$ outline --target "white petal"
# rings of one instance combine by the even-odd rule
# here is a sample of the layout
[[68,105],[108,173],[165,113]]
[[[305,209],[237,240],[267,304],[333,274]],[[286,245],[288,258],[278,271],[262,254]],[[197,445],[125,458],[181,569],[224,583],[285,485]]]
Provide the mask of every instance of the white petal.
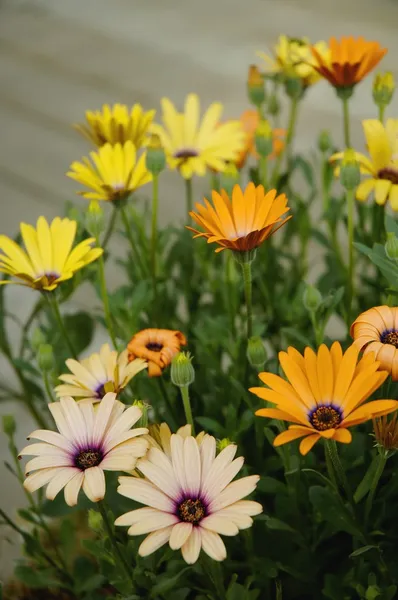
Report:
[[98,466],[97,466],[86,469],[84,472],[83,490],[87,497],[93,502],[97,502],[101,500],[105,497],[105,492],[106,490],[104,473],[102,469]]
[[146,519],[141,520],[131,526],[128,530],[128,534],[132,536],[135,535],[139,535],[149,533],[175,524],[179,522],[178,517],[174,514],[164,512],[160,511],[157,511],[157,515]]
[[192,531],[193,525],[190,523],[181,522],[174,525],[171,533],[169,543],[171,549],[176,550],[180,549],[185,543],[190,535]]
[[185,439],[187,437],[191,436],[192,434],[191,432],[192,428],[190,424],[186,424],[178,429],[176,433]]
[[161,447],[162,447],[166,455],[170,460],[171,458],[171,431],[167,423],[161,423],[159,427],[159,434]]
[[91,389],[95,389],[97,382],[96,380],[86,367],[82,363],[73,359],[69,359],[65,362],[68,368],[76,377],[77,381]]
[[160,512],[156,509],[145,507],[127,512],[120,516],[116,519],[114,524],[117,526],[129,526],[144,519],[148,519],[155,516]]
[[201,461],[201,486],[207,477],[216,455],[216,441],[214,437],[207,434],[204,437],[200,447]]
[[146,454],[148,446],[148,442],[142,437],[138,439],[129,440],[117,446],[108,453],[107,456],[110,455],[114,456],[115,455],[128,453],[132,456],[137,458],[141,458]]
[[70,506],[74,506],[77,504],[79,492],[83,482],[84,477],[84,473],[85,472],[81,471],[75,475],[68,483],[65,487],[64,491],[64,495],[66,503]]
[[92,435],[92,442],[95,444],[99,444],[104,442],[105,438],[104,434],[109,422],[109,420],[116,398],[116,394],[112,393],[107,393],[103,398],[95,415],[94,429]]
[[113,426],[107,428],[105,437],[104,442],[106,445],[110,443],[112,439],[124,433],[130,429],[139,419],[142,415],[142,411],[137,406],[133,406],[126,409],[116,420],[112,425]]
[[[166,512],[173,512],[175,508],[175,503],[167,496],[152,484],[149,482],[142,479],[131,477],[120,477],[119,479],[120,485],[117,490],[120,494],[138,502]],[[128,483],[124,483],[124,480],[128,480]]]
[[123,414],[125,410],[125,406],[122,402],[115,400],[114,405],[109,418],[107,428],[106,426],[105,434],[103,439],[106,440],[109,432],[113,426],[119,419]]
[[205,552],[213,559],[217,561],[221,561],[225,559],[227,555],[226,550],[224,543],[218,534],[207,530],[202,528],[201,532],[202,540],[202,547]]
[[211,513],[215,512],[232,504],[253,492],[259,480],[259,476],[253,475],[254,476],[249,476],[233,482],[228,485],[215,499],[210,502],[209,511]]
[[69,440],[65,437],[57,432],[46,430],[34,430],[27,439],[34,438],[48,443],[63,449],[67,451],[73,451],[73,446]]
[[79,409],[83,416],[85,422],[87,434],[87,442],[89,439],[89,437],[94,428],[94,411],[92,402],[83,401],[78,404]]
[[69,454],[60,448],[47,443],[36,443],[26,446],[19,454],[19,456],[54,456],[69,456]]
[[75,475],[77,473],[79,473],[79,469],[72,467],[66,467],[58,470],[58,473],[52,478],[47,487],[46,492],[46,496],[48,500],[53,500],[57,495]]
[[[216,496],[216,490],[221,491],[218,488],[217,483],[223,476],[227,468],[231,463],[237,451],[237,447],[235,444],[231,444],[221,451],[219,455],[214,460],[210,469],[204,479],[202,489],[202,493],[206,496],[208,501],[210,501]],[[213,487],[215,493],[212,493]]]
[[257,502],[249,500],[241,500],[229,506],[222,510],[226,511],[230,511],[239,512],[250,516],[254,516],[263,513],[263,508],[261,504]]
[[84,446],[87,442],[87,430],[83,416],[76,402],[70,397],[64,397],[60,399],[60,403],[63,410],[64,415],[73,437],[72,439],[77,442],[80,446]]
[[219,513],[215,513],[204,518],[200,522],[200,527],[216,532],[223,535],[232,536],[238,534],[239,530],[235,523],[231,520],[225,517],[219,515]]
[[201,533],[199,527],[194,527],[189,537],[182,547],[181,549],[182,555],[186,563],[190,564],[194,564],[197,560],[199,556],[201,547]]
[[[106,370],[104,365],[102,362],[99,354],[95,353],[90,356],[88,360],[89,361],[90,369],[91,373],[100,385],[108,379]],[[112,375],[110,379],[113,379],[113,371]],[[115,356],[118,354],[114,351]]]
[[28,476],[25,480],[23,484],[25,489],[32,493],[45,485],[59,472],[59,468],[47,468],[39,471]]
[[147,536],[140,546],[138,552],[140,556],[144,557],[149,555],[154,552],[162,546],[168,542],[172,530],[172,526],[165,528],[161,530],[156,531]]
[[135,467],[137,462],[137,458],[126,452],[125,454],[117,453],[119,454],[113,454],[112,452],[108,455],[101,461],[100,466],[103,470],[112,471],[119,471],[128,472],[132,471]]
[[184,451],[184,439],[176,434],[172,434],[170,442],[171,448],[171,455],[173,467],[176,479],[179,483],[181,489],[185,492],[187,491],[187,484],[185,476]]
[[68,424],[66,419],[60,402],[48,403],[48,407],[52,415],[60,434],[69,440],[73,442],[74,440],[74,436]]
[[201,479],[201,464],[199,448],[195,439],[191,436],[184,439],[184,458],[185,476],[187,484],[187,493],[192,497],[196,497],[199,495]]
[[148,458],[140,460],[138,469],[155,485],[166,494],[172,498],[177,500],[181,494],[181,489],[175,477],[172,466],[165,454],[153,447],[148,454]]
[[136,437],[147,434],[149,429],[145,428],[137,428],[132,430],[131,430],[118,435],[110,439],[109,443],[104,443],[104,452],[108,452],[112,449],[116,447],[116,446]]
[[222,471],[214,470],[212,476],[207,479],[203,487],[202,492],[207,501],[208,502],[217,497],[220,493],[232,480],[241,469],[244,462],[244,457],[239,457],[226,466]]
[[28,461],[25,467],[25,475],[33,471],[45,468],[56,467],[74,466],[73,461],[70,457],[65,454],[61,455],[39,456]]

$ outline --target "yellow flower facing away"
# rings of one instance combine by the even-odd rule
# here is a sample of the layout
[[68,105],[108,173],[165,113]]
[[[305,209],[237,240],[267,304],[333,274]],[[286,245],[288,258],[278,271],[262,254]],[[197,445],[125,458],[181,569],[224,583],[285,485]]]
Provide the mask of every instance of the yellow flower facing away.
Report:
[[108,143],[101,147],[95,152],[90,152],[91,162],[88,157],[83,157],[81,162],[73,161],[67,176],[90,189],[90,191],[81,191],[77,193],[88,199],[115,202],[126,198],[135,191],[153,179],[146,166],[146,153],[142,153],[138,159],[137,151],[132,141],[128,141],[123,145],[119,143],[112,145]]
[[219,123],[224,106],[219,103],[212,103],[201,119],[199,97],[195,94],[188,94],[183,112],[178,112],[172,102],[166,98],[162,98],[162,124],[152,124],[151,131],[159,136],[167,158],[168,164],[171,169],[178,169],[183,178],[190,179],[195,174],[204,177],[208,168],[218,171],[223,171],[227,162],[236,160],[245,143],[245,134],[239,121],[231,121],[224,123]]
[[330,349],[322,343],[317,353],[307,346],[303,355],[291,346],[286,352],[279,352],[279,361],[287,380],[272,373],[260,373],[259,378],[268,387],[257,387],[249,389],[260,398],[276,406],[257,410],[256,415],[291,422],[289,428],[275,437],[274,446],[278,446],[303,437],[300,445],[300,452],[305,456],[321,438],[350,444],[352,437],[348,428],[373,418],[385,415],[397,410],[398,404],[396,400],[383,399],[364,403],[381,385],[389,374],[385,371],[378,371],[380,363],[374,360],[374,354],[369,354],[358,361],[359,350],[354,344],[343,354],[341,346],[338,342],[334,342]]
[[87,358],[80,361],[68,358],[66,365],[71,373],[60,375],[59,378],[63,383],[55,388],[57,397],[70,396],[77,400],[82,400],[92,402],[100,402],[106,393],[113,392],[117,395],[123,390],[134,376],[147,367],[147,361],[138,358],[128,363],[128,349],[119,354],[116,350],[111,350],[108,344],[104,344],[98,353],[93,354]]
[[97,259],[104,251],[100,248],[91,248],[96,239],[92,238],[85,239],[73,248],[77,225],[75,221],[57,217],[49,224],[44,217],[39,217],[36,228],[31,225],[24,223],[20,224],[21,235],[25,250],[14,241],[5,235],[0,235],[0,271],[14,279],[1,279],[0,284],[19,284],[38,290],[52,291],[62,282],[73,277],[74,273]]
[[[376,203],[383,206],[388,199],[393,210],[398,211],[398,119],[387,119],[385,127],[378,119],[370,119],[362,122],[370,158],[360,153],[355,153],[356,159],[360,165],[361,173],[366,177],[359,185],[356,191],[356,198],[361,201],[365,201],[373,191]],[[335,153],[330,159],[331,163],[339,161],[343,158],[344,152]],[[337,176],[340,170],[338,166],[335,172]]]
[[[263,52],[258,52],[257,55],[265,61],[265,70],[267,74],[272,75],[282,74],[285,77],[295,77],[300,79],[304,87],[311,86],[319,80],[321,76],[314,68],[315,61],[311,51],[311,46],[310,41],[306,38],[295,38],[284,35],[280,35],[277,42],[273,48],[273,55],[271,56]],[[328,57],[328,46],[324,41],[320,41],[314,44],[320,56]]]
[[205,205],[196,204],[197,212],[191,212],[190,215],[198,225],[202,227],[205,231],[199,231],[191,227],[186,227],[196,234],[194,238],[205,237],[209,243],[214,243],[218,244],[217,252],[228,249],[238,252],[248,252],[258,247],[269,237],[285,224],[291,217],[285,215],[290,209],[285,194],[277,195],[276,190],[265,192],[263,185],[256,186],[251,181],[243,191],[239,185],[234,186],[231,199],[223,189],[220,193],[212,191],[212,206],[205,197]]
[[96,146],[100,147],[108,142],[113,145],[117,143],[123,144],[127,141],[131,141],[137,149],[144,145],[146,139],[146,135],[155,115],[155,110],[144,111],[140,104],[135,104],[129,109],[128,105],[120,104],[115,104],[112,106],[106,105],[102,106],[102,110],[92,111],[86,111],[85,115],[87,124],[75,124],[73,127]]

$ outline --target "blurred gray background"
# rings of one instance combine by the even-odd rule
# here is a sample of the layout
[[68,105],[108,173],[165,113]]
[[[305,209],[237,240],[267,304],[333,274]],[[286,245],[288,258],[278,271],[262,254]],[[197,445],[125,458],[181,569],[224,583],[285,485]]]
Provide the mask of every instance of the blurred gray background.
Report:
[[[360,35],[379,41],[390,50],[379,69],[393,71],[397,77],[397,51],[398,1],[389,0],[219,0],[0,0],[0,234],[15,235],[21,220],[34,224],[39,214],[51,218],[59,214],[66,200],[74,200],[82,206],[85,201],[74,196],[78,186],[64,175],[70,163],[87,153],[88,145],[71,127],[71,123],[83,120],[85,109],[98,109],[104,103],[141,103],[146,109],[159,108],[159,99],[164,95],[181,105],[188,91],[198,92],[204,107],[216,100],[224,103],[227,117],[236,117],[247,107],[246,78],[248,65],[256,61],[255,51],[270,48],[278,35],[307,36],[314,41],[344,34]],[[315,146],[317,133],[323,128],[329,128],[338,144],[343,140],[340,107],[334,91],[321,81],[309,93],[299,115],[296,148],[307,151]],[[372,75],[356,89],[351,105],[353,117],[353,141],[359,150],[363,145],[361,119],[377,116],[371,97]],[[160,210],[162,222],[184,216],[185,204],[182,182],[173,174],[162,180]],[[23,492],[2,464],[8,453],[4,436],[0,440],[0,506],[11,513],[24,502]],[[33,291],[10,285],[6,295],[10,305],[20,318],[25,318],[36,297]],[[0,532],[0,579],[6,578],[18,553],[18,539],[10,549],[4,528]],[[1,414],[12,412],[18,420],[18,440],[21,448],[33,426],[20,407],[4,402],[0,407]],[[74,299],[74,306],[89,306],[93,296],[83,289]],[[0,377],[16,385],[6,364],[0,360]],[[117,271],[110,267],[107,273],[108,284],[113,287],[119,280]],[[105,337],[99,331],[92,349],[97,349]],[[198,201],[204,183],[197,182],[195,190]],[[394,103],[387,114],[395,117]],[[19,338],[16,328],[12,333],[14,342]],[[122,242],[113,249],[123,252]]]

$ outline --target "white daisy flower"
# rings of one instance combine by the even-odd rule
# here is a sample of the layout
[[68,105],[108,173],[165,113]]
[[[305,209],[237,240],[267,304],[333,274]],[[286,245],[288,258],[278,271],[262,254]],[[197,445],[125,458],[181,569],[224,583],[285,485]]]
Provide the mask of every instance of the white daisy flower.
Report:
[[70,397],[63,397],[60,401],[48,405],[59,432],[47,430],[36,430],[27,439],[34,438],[41,441],[25,447],[20,453],[19,457],[27,455],[36,457],[28,461],[25,468],[26,479],[23,486],[31,493],[47,484],[46,497],[52,501],[64,487],[65,502],[71,507],[77,504],[80,488],[93,503],[103,499],[106,491],[104,470],[128,472],[134,468],[138,458],[144,456],[149,443],[142,436],[149,431],[145,428],[130,429],[140,419],[142,412],[138,407],[133,406],[126,409],[125,405],[117,401],[115,393],[107,393],[96,411],[91,403],[78,404]]
[[156,447],[151,447],[146,457],[138,462],[137,467],[145,478],[119,477],[118,493],[147,506],[129,512],[121,516],[115,521],[115,525],[129,526],[128,535],[149,534],[139,547],[140,556],[147,556],[168,542],[173,550],[181,549],[184,560],[189,564],[196,563],[202,548],[214,560],[220,561],[226,559],[226,548],[219,534],[234,536],[241,529],[249,528],[253,522],[251,517],[262,512],[262,507],[259,503],[241,499],[253,492],[259,479],[257,475],[249,476],[230,483],[243,466],[243,456],[234,460],[237,449],[232,443],[216,456],[216,439],[206,434],[199,443],[194,437],[172,434],[170,442],[170,456]]
[[94,402],[99,402],[107,392],[114,392],[118,395],[135,375],[147,367],[147,361],[137,358],[129,363],[127,349],[118,355],[117,351],[110,348],[108,344],[104,344],[101,348],[99,353],[95,353],[87,358],[80,361],[69,359],[65,363],[72,374],[63,374],[58,378],[65,383],[55,387],[56,397],[70,396]]

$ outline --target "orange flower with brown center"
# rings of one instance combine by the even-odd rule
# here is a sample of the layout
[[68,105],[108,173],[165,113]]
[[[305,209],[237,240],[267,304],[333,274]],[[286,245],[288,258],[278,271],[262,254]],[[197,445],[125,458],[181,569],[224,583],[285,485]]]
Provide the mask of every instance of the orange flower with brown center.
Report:
[[[256,150],[255,143],[255,133],[260,122],[258,110],[248,109],[241,114],[240,121],[243,129],[246,135],[244,148],[240,152],[235,162],[238,169],[241,169],[244,165],[249,155],[252,156],[258,160],[259,156]],[[275,128],[272,133],[273,135],[273,152],[268,157],[268,159],[272,159],[278,156],[284,147],[284,141],[283,139],[286,133],[284,129]]]
[[245,252],[253,250],[259,246],[288,220],[291,216],[285,216],[290,209],[287,205],[287,199],[285,194],[278,195],[275,189],[265,192],[263,185],[256,186],[251,181],[243,191],[239,185],[234,186],[231,199],[224,189],[220,193],[212,191],[212,204],[204,197],[205,207],[197,202],[196,207],[198,212],[189,213],[196,223],[206,231],[202,232],[190,227],[186,227],[197,234],[193,237],[206,237],[209,243],[215,243],[219,245],[216,252],[228,249],[239,252]]
[[329,40],[329,52],[322,56],[314,46],[310,47],[315,61],[314,67],[322,77],[323,77],[336,88],[348,88],[352,87],[364,79],[369,72],[377,65],[386,53],[387,49],[382,47],[378,42],[368,41],[362,37],[354,38],[353,36],[343,37],[339,40],[333,37]]
[[148,361],[148,375],[151,377],[161,376],[163,369],[171,363],[172,359],[180,350],[181,345],[186,345],[187,342],[185,336],[179,331],[163,329],[148,328],[141,331],[134,335],[127,346],[128,352],[128,358],[130,362],[136,358],[142,358]]
[[352,337],[356,346],[366,354],[373,351],[376,360],[380,362],[380,369],[387,370],[391,375],[394,381],[398,380],[398,307],[378,306],[370,309],[359,315],[352,325],[350,331]]

